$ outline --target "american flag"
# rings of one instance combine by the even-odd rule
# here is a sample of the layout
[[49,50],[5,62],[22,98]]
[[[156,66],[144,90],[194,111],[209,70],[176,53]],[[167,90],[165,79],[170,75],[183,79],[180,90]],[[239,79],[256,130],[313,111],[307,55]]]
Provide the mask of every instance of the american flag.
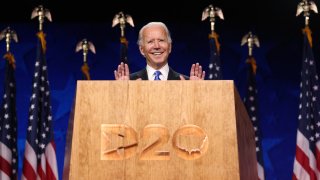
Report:
[[23,165],[23,172],[22,179],[35,180],[37,179],[54,180],[58,179],[58,171],[56,157],[55,142],[54,144],[52,117],[50,99],[50,93],[46,61],[45,54],[46,47],[45,46],[45,35],[41,30],[37,35],[38,39],[37,57],[35,65],[35,71],[33,79],[32,91],[32,95],[30,101],[29,117],[29,121],[27,129],[27,136],[25,145],[25,149]]
[[296,144],[296,152],[294,161],[293,174],[293,179],[308,179],[313,180],[320,179],[320,111],[320,107],[319,78],[317,72],[316,63],[313,54],[312,50],[311,31],[307,26],[304,30],[303,60],[302,65],[300,89],[301,87],[298,121],[299,125],[298,126]]
[[210,34],[209,35],[210,53],[210,58],[209,67],[208,79],[211,80],[221,80],[222,78],[221,66],[220,55],[220,45],[218,41],[218,34],[214,32]]
[[128,62],[129,64],[127,55],[128,47],[128,42],[125,37],[120,37],[120,41],[121,45],[120,50],[120,62],[122,62],[126,64],[128,64]]
[[18,159],[17,150],[17,128],[16,105],[16,84],[14,74],[15,62],[14,57],[9,51],[4,57],[6,60],[6,67],[4,91],[3,100],[1,107],[0,114],[0,133],[1,137],[0,142],[0,179],[2,180],[17,179],[17,157]]
[[262,153],[261,136],[260,127],[259,129],[258,104],[257,91],[255,75],[256,73],[256,62],[254,58],[255,57],[250,56],[247,60],[248,65],[249,63],[248,80],[248,84],[247,95],[244,100],[245,105],[249,116],[253,125],[255,134],[256,150],[257,161],[258,176],[260,180],[264,180],[265,179],[264,170],[264,163]]

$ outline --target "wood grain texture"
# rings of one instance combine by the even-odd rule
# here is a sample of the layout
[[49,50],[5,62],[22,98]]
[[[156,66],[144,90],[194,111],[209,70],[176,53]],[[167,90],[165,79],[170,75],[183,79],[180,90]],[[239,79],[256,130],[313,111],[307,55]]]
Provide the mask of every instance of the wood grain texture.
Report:
[[[228,179],[232,180],[239,179],[257,179],[254,138],[251,123],[235,88],[233,81],[114,81],[78,81],[77,88],[71,155],[69,179],[142,179],[154,180],[201,179]],[[169,130],[169,141],[161,149],[170,152],[170,160],[139,160],[139,153],[142,149],[142,143],[139,144],[137,155],[125,160],[101,160],[101,128],[103,124],[122,124],[132,127],[139,135],[146,126],[152,124],[160,124]],[[188,124],[195,125],[201,128],[208,136],[208,146],[204,155],[194,160],[188,160],[178,157],[171,144],[173,135],[180,127]],[[185,145],[194,146],[194,141],[185,140],[184,136],[178,140]]]

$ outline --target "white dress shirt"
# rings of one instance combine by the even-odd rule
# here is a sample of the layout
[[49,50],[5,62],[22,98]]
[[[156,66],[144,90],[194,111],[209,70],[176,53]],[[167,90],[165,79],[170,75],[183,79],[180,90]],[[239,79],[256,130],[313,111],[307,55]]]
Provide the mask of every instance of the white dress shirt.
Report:
[[147,65],[146,69],[148,74],[148,79],[153,81],[155,77],[154,73],[155,71],[159,71],[161,72],[160,79],[162,80],[166,80],[168,79],[169,67],[167,63],[166,65],[162,67],[163,68],[157,70],[148,65]]

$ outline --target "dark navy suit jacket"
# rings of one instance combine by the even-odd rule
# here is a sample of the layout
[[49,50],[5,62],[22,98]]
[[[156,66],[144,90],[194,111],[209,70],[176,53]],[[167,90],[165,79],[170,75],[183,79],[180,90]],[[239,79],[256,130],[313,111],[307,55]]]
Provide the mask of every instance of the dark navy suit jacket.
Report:
[[[148,80],[147,70],[145,68],[137,72],[130,74],[130,80],[136,80],[140,78],[143,80]],[[181,75],[187,80],[189,80],[189,77],[182,74],[176,72],[170,68],[169,69],[168,80],[180,80],[180,75]]]

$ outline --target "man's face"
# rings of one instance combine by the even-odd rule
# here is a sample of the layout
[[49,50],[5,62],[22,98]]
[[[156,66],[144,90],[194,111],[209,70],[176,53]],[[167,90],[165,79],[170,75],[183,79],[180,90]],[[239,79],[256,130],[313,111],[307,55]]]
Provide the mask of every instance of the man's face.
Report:
[[171,43],[169,43],[168,38],[166,32],[162,26],[159,26],[155,25],[153,26],[147,27],[143,32],[142,37],[143,35],[142,41],[142,45],[139,46],[140,51],[142,55],[146,58],[147,62],[147,64],[156,69],[159,69],[165,65],[168,61],[168,57],[171,51]]

